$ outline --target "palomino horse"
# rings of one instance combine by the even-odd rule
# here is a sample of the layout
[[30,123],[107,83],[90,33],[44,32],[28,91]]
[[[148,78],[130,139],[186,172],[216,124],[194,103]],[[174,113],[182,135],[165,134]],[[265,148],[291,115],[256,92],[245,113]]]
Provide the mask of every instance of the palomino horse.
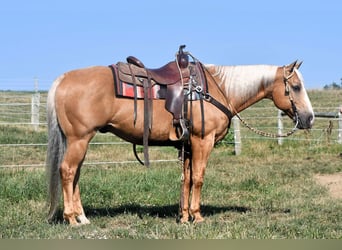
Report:
[[[85,215],[81,202],[79,185],[80,169],[86,154],[88,145],[90,141],[98,131],[105,127],[107,132],[111,132],[124,139],[135,144],[142,144],[144,116],[138,115],[135,122],[133,116],[134,110],[132,100],[116,97],[113,85],[113,75],[111,69],[105,66],[97,66],[67,72],[56,79],[48,94],[48,134],[49,138],[47,160],[47,168],[49,175],[50,209],[48,217],[49,221],[53,220],[59,201],[60,187],[61,185],[64,201],[64,209],[63,216],[66,221],[73,225],[90,223]],[[228,131],[232,116],[264,98],[271,99],[278,108],[282,110],[291,118],[297,120],[296,125],[298,129],[308,129],[312,127],[314,119],[313,110],[305,89],[302,75],[298,70],[300,63],[295,62],[286,66],[257,65],[253,66],[225,66],[203,65],[204,73],[208,85],[202,105],[199,100],[191,103],[193,125],[189,139],[190,143],[185,151],[180,204],[181,222],[187,222],[191,215],[195,223],[203,221],[200,211],[200,198],[207,161],[215,143],[224,138]],[[172,145],[180,148],[181,142],[170,141],[169,136],[172,126],[172,115],[164,109],[165,100],[153,100],[152,127],[149,137],[149,145]],[[137,100],[137,114],[144,114],[144,100]],[[205,129],[203,133],[201,109],[205,115],[204,125]]]

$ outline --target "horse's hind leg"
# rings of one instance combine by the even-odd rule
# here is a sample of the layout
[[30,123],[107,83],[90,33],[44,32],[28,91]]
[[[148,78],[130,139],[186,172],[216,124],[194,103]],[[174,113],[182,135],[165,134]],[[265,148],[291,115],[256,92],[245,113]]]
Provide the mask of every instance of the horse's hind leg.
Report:
[[60,170],[62,182],[63,195],[64,201],[64,207],[63,218],[67,221],[72,225],[78,225],[77,216],[81,223],[90,223],[85,217],[82,205],[81,204],[80,196],[79,187],[77,183],[79,178],[79,174],[80,168],[85,156],[90,138],[93,136],[87,139],[68,139],[66,151]]
[[[80,174],[80,170],[81,166],[80,165],[76,174],[74,183],[76,183],[73,196],[74,209],[75,211],[77,222],[79,222],[81,224],[89,224],[90,222],[85,215],[83,207],[81,201],[80,194],[80,190],[78,182]],[[83,162],[82,160],[82,162],[81,165]]]

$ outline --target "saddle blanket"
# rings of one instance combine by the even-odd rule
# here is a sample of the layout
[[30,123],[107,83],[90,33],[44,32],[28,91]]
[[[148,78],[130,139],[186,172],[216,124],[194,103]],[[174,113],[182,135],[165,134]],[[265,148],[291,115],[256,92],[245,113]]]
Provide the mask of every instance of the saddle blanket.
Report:
[[[131,83],[127,83],[120,80],[116,81],[115,82],[115,86],[117,98],[118,97],[134,98],[135,95],[134,90],[134,85]],[[149,92],[149,98],[152,99],[165,99],[166,97],[166,87],[165,85],[161,85],[155,84],[155,86],[154,84]],[[143,86],[136,86],[136,90],[137,98],[139,99],[143,99],[144,97],[144,90]]]

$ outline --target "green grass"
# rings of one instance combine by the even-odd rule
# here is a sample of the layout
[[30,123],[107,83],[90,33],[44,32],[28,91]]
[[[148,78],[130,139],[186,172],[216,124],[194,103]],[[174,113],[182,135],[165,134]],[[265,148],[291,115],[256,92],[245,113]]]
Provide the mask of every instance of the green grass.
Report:
[[[333,198],[329,194],[327,189],[317,184],[312,176],[318,173],[336,173],[342,171],[342,146],[329,139],[304,141],[300,140],[295,141],[285,140],[283,145],[279,146],[276,140],[265,140],[243,139],[243,149],[241,155],[235,157],[233,145],[221,144],[213,150],[207,167],[202,195],[202,213],[206,220],[200,224],[177,224],[180,188],[181,168],[177,162],[153,163],[150,169],[141,166],[137,163],[129,164],[87,165],[82,168],[80,183],[83,204],[87,215],[92,224],[79,227],[71,227],[63,223],[61,205],[58,213],[59,219],[53,224],[46,223],[47,207],[47,192],[44,168],[12,168],[0,169],[0,238],[24,239],[115,239],[119,238],[140,239],[254,239],[342,239],[342,200]],[[15,143],[45,143],[47,138],[44,127],[36,132],[28,127],[14,126],[0,126],[0,144]],[[45,148],[25,147],[12,151],[5,147],[0,147],[0,161],[9,164],[25,163],[44,160]],[[115,146],[91,145],[86,161],[109,159],[116,160],[135,160],[130,145]],[[317,98],[335,107],[342,99],[341,92],[313,92],[312,102],[319,106]],[[177,153],[173,148],[151,148],[152,158],[176,159]],[[316,134],[299,131],[293,136],[298,137],[316,138]],[[114,137],[99,135],[93,141],[119,141]],[[318,121],[318,128],[324,129],[326,121]],[[250,111],[246,110],[244,115],[247,116]]]
[[[130,238],[134,239],[151,238],[269,238],[342,238],[342,201],[331,198],[326,189],[316,184],[313,178],[314,173],[332,173],[341,171],[341,157],[336,153],[341,151],[340,145],[329,145],[321,148],[321,153],[312,154],[299,144],[294,149],[289,145],[277,150],[263,142],[257,151],[263,151],[264,155],[259,153],[251,157],[253,145],[238,157],[229,155],[231,149],[224,147],[216,148],[213,152],[206,174],[202,197],[202,212],[206,219],[204,223],[197,225],[191,224],[181,225],[177,223],[180,177],[180,166],[175,163],[154,164],[150,170],[138,165],[107,167],[84,167],[81,176],[81,188],[83,203],[91,225],[74,228],[66,225],[59,219],[56,224],[51,225],[46,222],[46,185],[45,174],[42,169],[20,170],[0,170],[0,201],[2,205],[0,211],[0,238]],[[62,211],[58,212],[60,219]]]

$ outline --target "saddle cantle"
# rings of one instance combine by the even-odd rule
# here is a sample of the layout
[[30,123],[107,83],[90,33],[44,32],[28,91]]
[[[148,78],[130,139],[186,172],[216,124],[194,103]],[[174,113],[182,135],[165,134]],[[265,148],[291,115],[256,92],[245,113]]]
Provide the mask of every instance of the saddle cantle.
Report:
[[[141,67],[136,64],[119,62],[117,64],[119,76],[119,79],[125,82],[132,82],[132,77],[134,77],[138,80],[137,83],[143,84],[143,80],[148,78],[148,77],[156,83],[162,85],[169,85],[174,84],[181,81],[182,76],[184,80],[188,80],[190,76],[190,72],[188,67],[184,68],[177,67],[177,62],[173,61],[161,67],[156,69],[150,69]],[[132,62],[131,57],[126,58],[128,62]]]
[[141,68],[145,68],[144,64],[138,59],[136,57],[132,56],[128,56],[126,60],[127,60],[127,63],[133,64]]
[[[189,136],[189,131],[187,119],[187,100],[197,100],[202,98],[201,94],[191,91],[198,86],[206,92],[206,85],[202,65],[197,61],[189,62],[189,53],[183,51],[184,45],[180,47],[175,60],[170,62],[159,68],[153,69],[146,68],[140,60],[133,56],[127,57],[127,63],[119,62],[115,65],[110,66],[113,72],[116,92],[116,96],[123,97],[134,98],[134,123],[135,125],[137,114],[137,99],[144,99],[144,134],[143,138],[145,165],[148,165],[148,155],[147,151],[149,131],[152,129],[152,125],[153,99],[165,99],[165,109],[173,115],[173,124],[175,128],[174,132],[170,131],[170,140],[187,140]],[[124,94],[129,87],[129,95]]]

